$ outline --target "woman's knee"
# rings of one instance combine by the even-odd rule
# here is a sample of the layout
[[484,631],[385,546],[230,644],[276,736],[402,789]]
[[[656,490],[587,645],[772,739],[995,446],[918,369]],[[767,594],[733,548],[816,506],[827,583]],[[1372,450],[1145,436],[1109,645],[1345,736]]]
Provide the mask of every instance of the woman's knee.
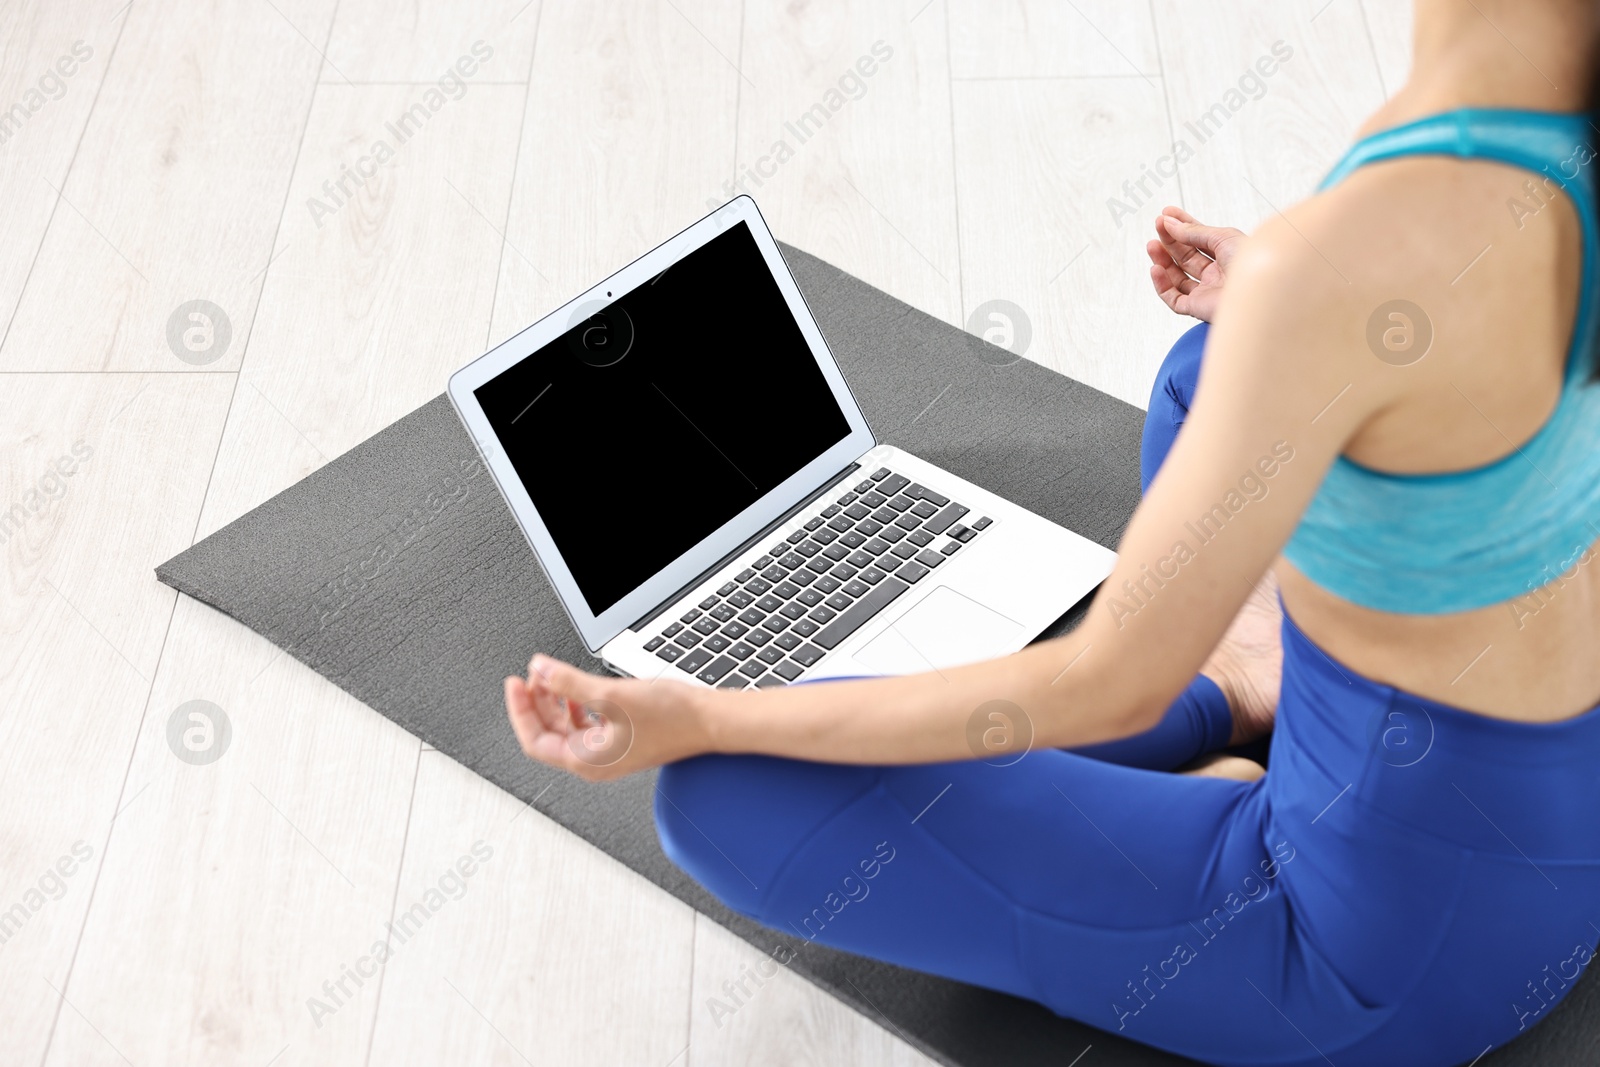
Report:
[[1181,336],[1168,353],[1157,373],[1150,396],[1141,446],[1141,467],[1142,489],[1147,490],[1187,416],[1194,395],[1209,327],[1208,323],[1200,322]]

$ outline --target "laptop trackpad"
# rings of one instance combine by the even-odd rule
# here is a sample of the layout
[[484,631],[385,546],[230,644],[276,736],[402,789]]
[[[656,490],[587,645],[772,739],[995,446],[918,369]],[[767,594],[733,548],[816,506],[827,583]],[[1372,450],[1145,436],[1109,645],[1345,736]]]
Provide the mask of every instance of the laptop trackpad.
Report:
[[1014,651],[1021,625],[948,587],[939,587],[852,656],[857,662],[880,674],[909,674],[981,660]]

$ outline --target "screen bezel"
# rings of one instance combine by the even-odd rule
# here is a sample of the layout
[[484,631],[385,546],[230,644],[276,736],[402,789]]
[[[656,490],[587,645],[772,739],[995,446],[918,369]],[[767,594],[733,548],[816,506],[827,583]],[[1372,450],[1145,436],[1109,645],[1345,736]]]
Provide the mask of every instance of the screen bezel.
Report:
[[[605,644],[756,535],[876,445],[875,438],[754,200],[743,194],[489,351],[451,376],[447,393],[576,629],[591,652],[598,652]],[[745,223],[849,426],[848,434],[610,607],[597,614],[593,612],[476,398],[474,390],[565,333],[578,307],[593,304],[590,313],[620,299],[716,237]],[[715,294],[706,294],[707,312],[715,314]],[[640,454],[641,467],[652,457]],[[597,481],[609,472],[597,471]]]

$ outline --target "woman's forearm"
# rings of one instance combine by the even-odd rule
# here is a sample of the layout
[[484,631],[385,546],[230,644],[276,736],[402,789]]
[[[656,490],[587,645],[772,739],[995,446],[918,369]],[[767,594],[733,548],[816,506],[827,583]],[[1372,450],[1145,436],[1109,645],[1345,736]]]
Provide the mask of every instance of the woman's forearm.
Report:
[[739,694],[711,690],[702,693],[696,709],[714,751],[773,755],[826,762],[892,764],[933,762],[995,756],[1029,747],[1070,747],[1130,736],[1154,725],[1161,708],[1146,694],[1131,688],[1126,671],[1118,681],[1097,668],[1080,637],[1074,634],[995,660],[916,675],[796,686]]

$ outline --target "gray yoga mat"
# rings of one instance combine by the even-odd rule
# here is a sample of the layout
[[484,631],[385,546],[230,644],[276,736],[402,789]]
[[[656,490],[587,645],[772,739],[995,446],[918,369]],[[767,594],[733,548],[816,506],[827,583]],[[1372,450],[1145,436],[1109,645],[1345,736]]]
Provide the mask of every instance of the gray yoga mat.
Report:
[[[1030,1002],[859,958],[766,930],[727,910],[672,865],[658,847],[651,816],[654,773],[602,785],[586,784],[524,759],[509,729],[502,706],[501,678],[522,671],[534,649],[597,669],[575,634],[445,397],[440,396],[157,569],[158,579],[244,623],[408,731],[515,795],[764,951],[794,953],[790,968],[951,1067],[1066,1064],[1092,1042],[1094,1065],[1168,1065],[1189,1062],[1058,1017]],[[1139,496],[1138,454],[1142,412],[1110,396],[1008,353],[918,311],[803,252],[784,246],[785,255],[878,438],[911,451],[1105,545],[1114,548]],[[1525,1040],[1482,1061],[1479,1067],[1595,1062],[1600,993],[1588,980]],[[1080,604],[1049,631],[1064,632],[1082,615]],[[610,500],[608,487],[596,481],[596,501]]]

